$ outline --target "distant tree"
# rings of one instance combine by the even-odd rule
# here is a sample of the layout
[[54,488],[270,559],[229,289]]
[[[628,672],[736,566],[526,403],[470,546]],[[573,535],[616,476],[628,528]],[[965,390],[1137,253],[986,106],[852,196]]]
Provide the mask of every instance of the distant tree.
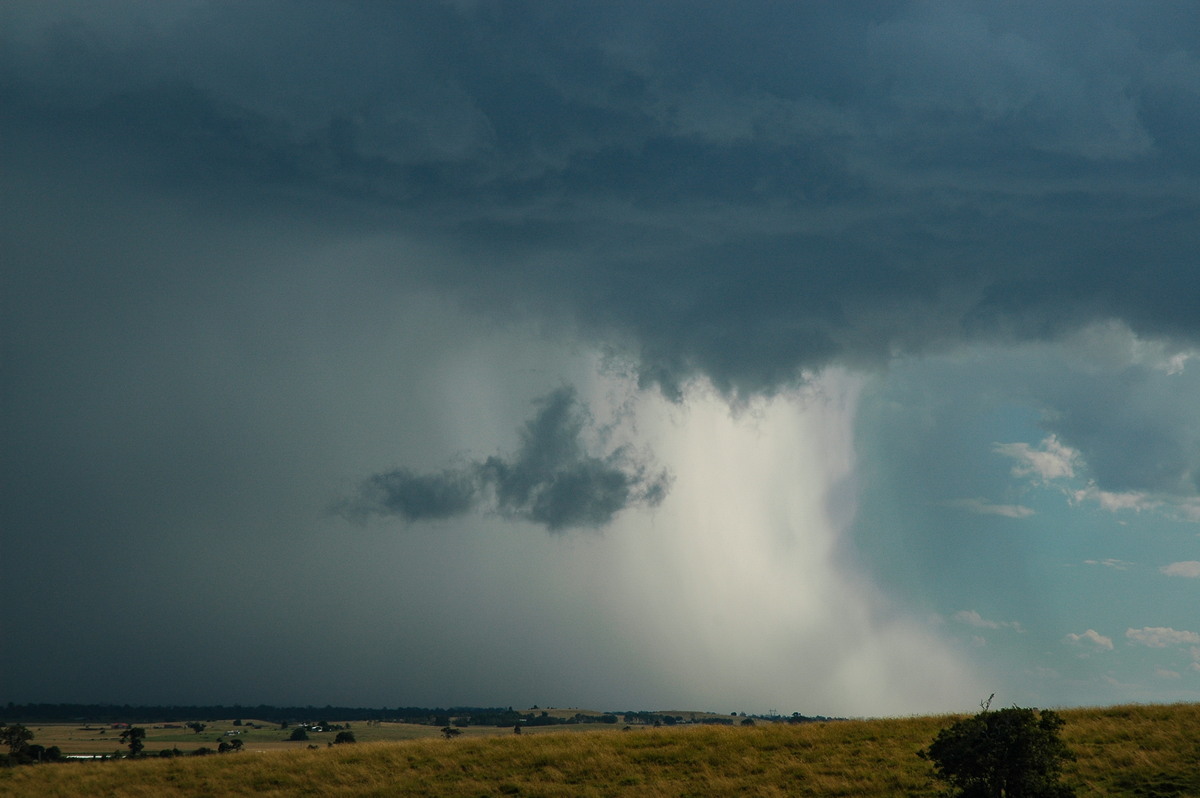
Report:
[[520,734],[522,733],[522,729],[520,724],[519,723],[514,725],[514,733],[516,734]]
[[754,726],[755,722],[753,718],[746,717],[740,721],[740,725],[745,726]]
[[0,743],[7,745],[12,756],[17,757],[33,738],[34,734],[25,726],[18,724],[0,726]]
[[305,741],[309,739],[306,729],[302,726],[295,727],[289,737],[289,741]]
[[1074,795],[1074,789],[1060,782],[1063,763],[1075,758],[1058,734],[1065,723],[1054,711],[1013,707],[991,712],[989,698],[978,715],[957,722],[939,732],[932,744],[917,755],[933,764],[935,778],[946,783],[954,795],[963,798],[1068,798]]
[[240,719],[235,719],[232,725],[235,726],[242,726],[244,722]]
[[194,733],[199,734],[205,730],[206,724],[198,722],[190,722],[186,724],[186,727],[192,729]]
[[144,739],[146,735],[145,729],[138,727],[131,727],[121,732],[120,740],[128,745],[130,758],[139,756],[144,748]]
[[449,726],[445,726],[440,730],[445,739],[452,739],[452,738],[462,734],[460,729]]
[[354,733],[351,731],[341,731],[335,736],[334,743],[335,744],[355,743],[356,739]]
[[44,750],[44,752],[41,756],[39,761],[52,762],[56,762],[67,761],[61,750],[58,746],[52,746]]
[[214,750],[208,747],[201,747],[191,752],[191,756],[205,756],[215,754]]
[[287,720],[283,720],[281,721],[280,722],[280,730],[284,730],[288,728],[289,724]]
[[244,747],[243,741],[235,738],[227,742],[223,740],[218,747],[218,753],[222,754],[232,752],[236,753],[242,751]]

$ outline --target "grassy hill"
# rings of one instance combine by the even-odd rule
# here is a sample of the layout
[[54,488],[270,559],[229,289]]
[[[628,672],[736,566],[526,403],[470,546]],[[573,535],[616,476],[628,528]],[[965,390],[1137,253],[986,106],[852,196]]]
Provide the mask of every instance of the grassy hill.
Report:
[[[648,796],[934,796],[939,791],[929,778],[929,766],[914,755],[954,718],[930,717],[794,725],[762,724],[752,727],[690,726],[568,733],[564,732],[362,743],[308,750],[19,767],[0,771],[0,795],[44,798],[87,796],[218,796],[253,793],[268,796]],[[1200,704],[1065,710],[1064,738],[1078,757],[1066,774],[1082,795],[1200,796]]]

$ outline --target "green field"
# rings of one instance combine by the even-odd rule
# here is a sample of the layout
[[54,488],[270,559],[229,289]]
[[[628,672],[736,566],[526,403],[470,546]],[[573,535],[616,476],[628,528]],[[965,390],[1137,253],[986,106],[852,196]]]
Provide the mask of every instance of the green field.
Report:
[[[952,717],[928,717],[789,725],[764,722],[752,727],[685,726],[654,728],[547,727],[519,735],[503,729],[470,730],[457,739],[382,739],[389,735],[438,734],[437,728],[352,723],[359,744],[312,748],[290,743],[299,750],[268,752],[269,748],[221,756],[91,762],[19,767],[0,770],[0,794],[7,796],[219,796],[252,793],[274,796],[516,796],[935,796],[939,790],[929,777],[929,765],[915,756]],[[1078,758],[1067,769],[1067,779],[1082,795],[1200,796],[1200,705],[1172,705],[1061,711],[1067,723],[1062,734]],[[280,743],[278,726],[263,730],[262,745]],[[219,723],[220,732],[234,727]]]

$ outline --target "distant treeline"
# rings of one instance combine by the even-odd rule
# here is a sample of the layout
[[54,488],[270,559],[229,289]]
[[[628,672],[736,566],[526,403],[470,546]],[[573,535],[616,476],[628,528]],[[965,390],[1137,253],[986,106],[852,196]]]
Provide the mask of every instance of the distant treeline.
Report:
[[[511,708],[456,707],[440,708],[413,707],[379,708],[316,706],[293,707],[226,705],[193,706],[157,705],[142,706],[103,704],[16,704],[9,702],[0,712],[0,723],[58,722],[113,723],[164,723],[235,718],[249,718],[280,723],[296,723],[320,718],[378,722],[387,721],[442,726],[529,726],[568,725],[584,723],[659,725],[672,725],[688,723],[732,725],[740,720],[735,712],[728,717],[691,713],[686,716],[644,711],[612,712],[600,715],[579,713],[569,717],[553,715],[546,711],[520,713]],[[750,718],[772,722],[802,723],[832,720],[822,716],[810,717],[794,713],[790,716],[769,715],[741,716],[741,723]]]
[[64,704],[15,704],[10,702],[0,710],[0,722],[103,722],[152,723],[241,718],[291,723],[324,718],[343,720],[384,721],[445,725],[453,718],[468,717],[478,725],[514,725],[521,716],[510,708],[455,707],[445,708],[405,707],[387,708],[337,707],[332,705],[295,707],[224,705],[192,706],[166,705]]

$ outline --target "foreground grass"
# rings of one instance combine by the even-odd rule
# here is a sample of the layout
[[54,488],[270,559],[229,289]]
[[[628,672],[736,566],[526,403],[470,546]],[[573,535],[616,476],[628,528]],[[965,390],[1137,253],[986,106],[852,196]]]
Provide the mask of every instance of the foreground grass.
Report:
[[[578,796],[934,796],[938,789],[929,779],[929,767],[914,754],[954,719],[943,717],[840,722],[795,726],[646,728],[625,732],[559,733],[483,738],[358,744],[325,749],[199,758],[62,764],[15,768],[0,772],[0,795],[23,796],[217,796],[252,793],[270,796]],[[1200,796],[1200,704],[1064,711],[1064,736],[1078,757],[1067,773],[1082,795]]]

